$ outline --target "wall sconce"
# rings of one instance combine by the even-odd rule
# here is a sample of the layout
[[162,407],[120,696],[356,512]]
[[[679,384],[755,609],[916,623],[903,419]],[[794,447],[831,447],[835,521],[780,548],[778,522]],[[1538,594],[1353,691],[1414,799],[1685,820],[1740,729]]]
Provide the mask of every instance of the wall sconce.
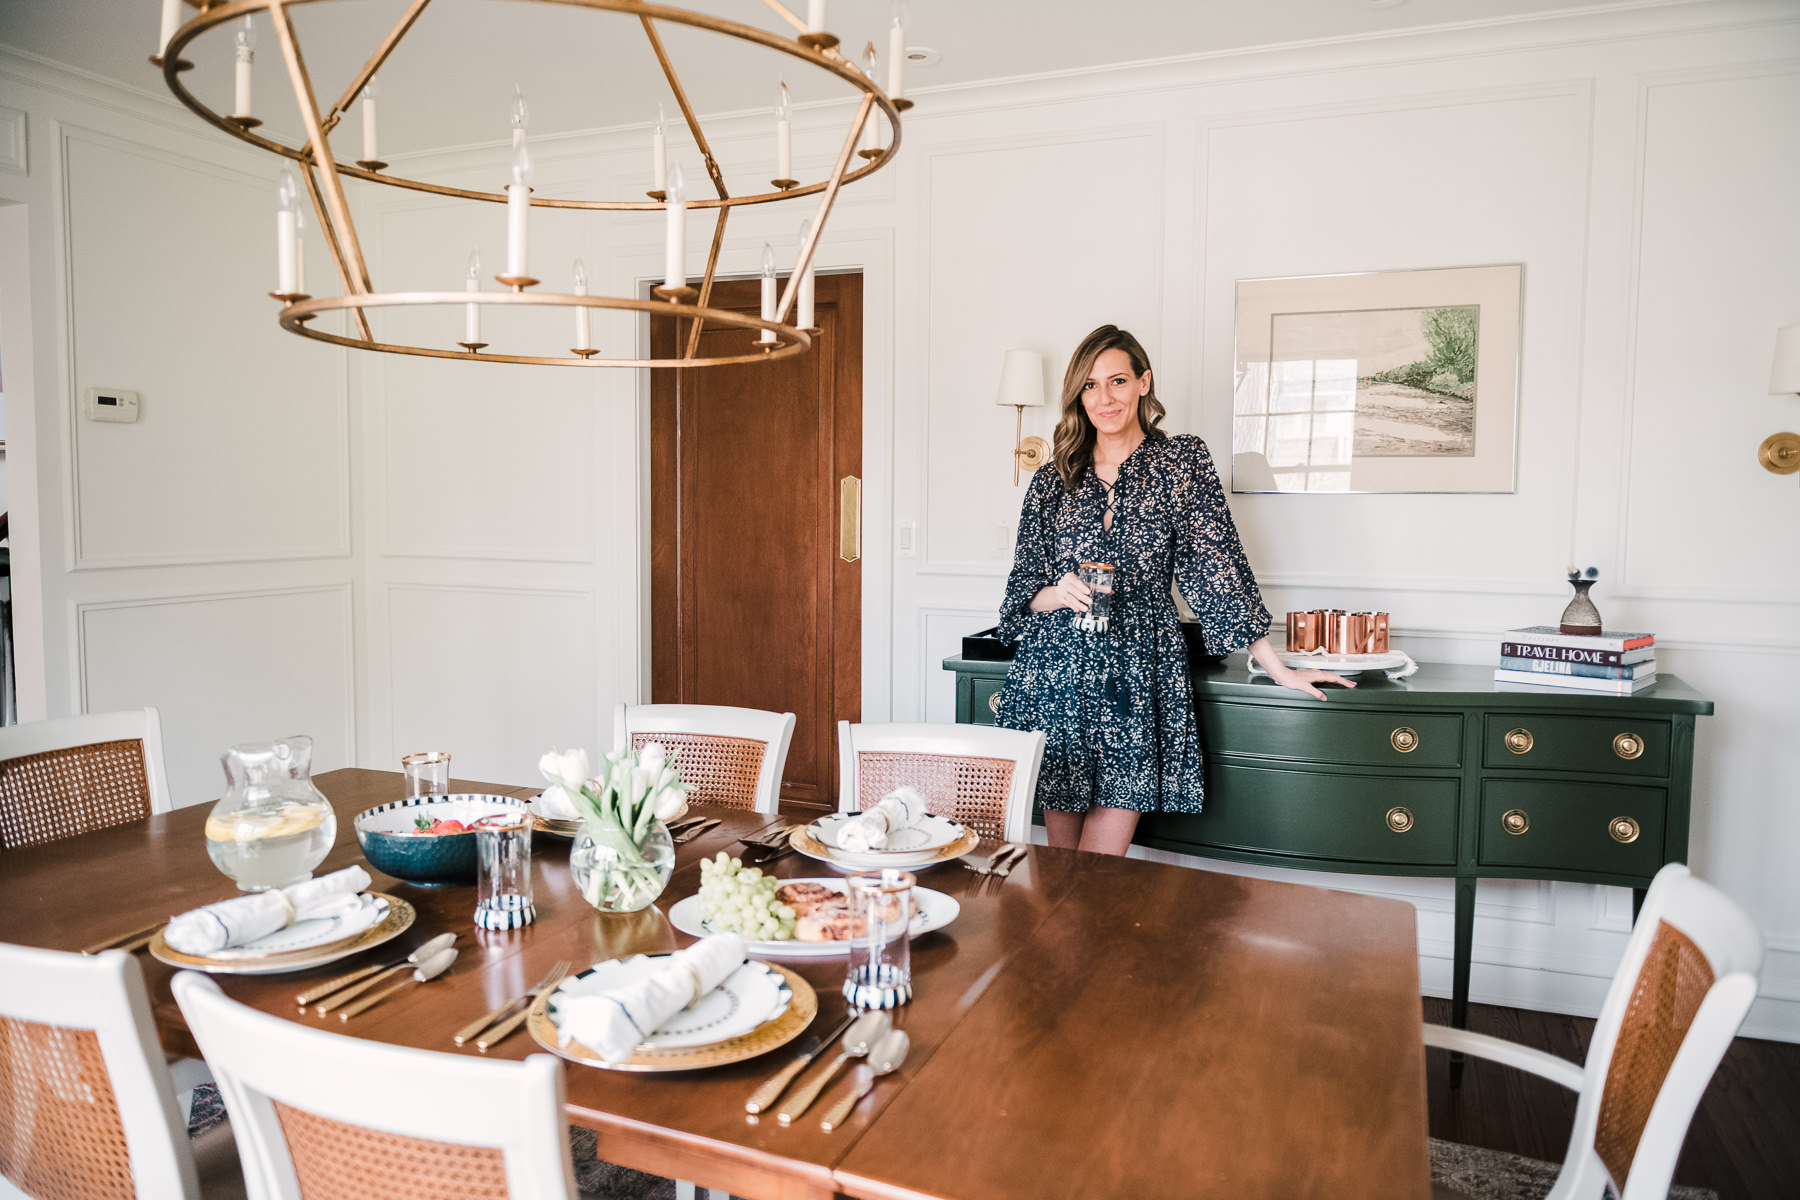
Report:
[[[1778,332],[1768,394],[1775,395],[1791,393],[1800,394],[1800,323],[1781,328]],[[1800,434],[1781,432],[1766,438],[1759,449],[1759,462],[1769,471],[1779,474],[1792,474],[1800,470]]]
[[1005,351],[997,404],[1016,407],[1017,415],[1013,455],[1015,466],[1014,486],[1018,486],[1021,467],[1030,472],[1038,471],[1049,460],[1050,446],[1044,439],[1035,436],[1027,438],[1022,436],[1022,416],[1024,407],[1039,407],[1045,404],[1043,357],[1035,351],[1015,349]]

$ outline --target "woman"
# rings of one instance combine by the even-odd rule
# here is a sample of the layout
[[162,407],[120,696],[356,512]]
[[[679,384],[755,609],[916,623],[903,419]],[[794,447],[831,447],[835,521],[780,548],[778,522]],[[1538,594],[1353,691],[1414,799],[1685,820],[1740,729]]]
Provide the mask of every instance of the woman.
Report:
[[[1266,636],[1270,621],[1235,530],[1208,450],[1197,436],[1168,437],[1157,427],[1166,410],[1156,398],[1148,356],[1133,335],[1108,324],[1089,334],[1072,356],[1064,378],[1061,416],[1054,438],[1054,470],[1038,470],[1027,491],[1018,528],[1016,555],[1001,612],[999,637],[1020,643],[997,713],[999,725],[1047,733],[1038,791],[1050,845],[1124,855],[1142,813],[1201,811],[1203,779],[1185,647],[1171,590],[1175,586],[1198,618],[1208,651],[1224,654],[1246,647],[1277,683],[1323,700],[1317,682],[1355,685],[1327,671],[1289,669],[1278,660]],[[1074,572],[1082,562],[1111,563],[1116,569],[1109,629],[1100,633],[1077,628],[1077,615],[1089,611],[1092,594]]]

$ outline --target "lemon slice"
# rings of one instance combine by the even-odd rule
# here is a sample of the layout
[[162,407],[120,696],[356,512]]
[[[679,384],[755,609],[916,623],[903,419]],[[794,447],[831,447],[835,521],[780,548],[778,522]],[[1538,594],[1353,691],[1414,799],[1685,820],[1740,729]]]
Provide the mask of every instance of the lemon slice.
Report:
[[329,814],[320,808],[307,806],[289,806],[270,811],[248,810],[208,817],[205,829],[208,840],[226,842],[249,841],[296,835],[320,826]]

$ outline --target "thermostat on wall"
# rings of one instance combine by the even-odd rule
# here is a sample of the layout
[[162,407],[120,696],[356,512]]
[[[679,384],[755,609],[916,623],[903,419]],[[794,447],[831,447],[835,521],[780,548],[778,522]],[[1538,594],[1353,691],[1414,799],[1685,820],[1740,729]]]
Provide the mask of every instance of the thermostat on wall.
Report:
[[134,391],[103,388],[89,388],[86,393],[86,414],[90,420],[127,423],[138,421],[139,413],[139,395]]

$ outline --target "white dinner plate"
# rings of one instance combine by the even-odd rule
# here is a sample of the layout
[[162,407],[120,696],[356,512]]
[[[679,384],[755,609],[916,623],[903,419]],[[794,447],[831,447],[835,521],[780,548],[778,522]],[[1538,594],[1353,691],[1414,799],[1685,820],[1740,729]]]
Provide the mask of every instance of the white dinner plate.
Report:
[[247,960],[314,949],[346,938],[378,924],[386,917],[389,905],[385,898],[365,894],[360,898],[365,902],[356,911],[329,917],[306,919],[245,944],[217,951],[207,957],[223,961]]
[[1393,670],[1405,666],[1411,661],[1407,655],[1397,652],[1378,654],[1313,654],[1276,651],[1280,660],[1291,669],[1319,669],[1342,675],[1351,675],[1367,670]]
[[[223,974],[274,974],[305,970],[328,964],[391,940],[410,928],[417,916],[413,906],[405,899],[381,893],[366,893],[381,903],[381,918],[373,924],[344,936],[287,951],[259,951],[253,954],[242,954],[248,947],[233,948],[211,956],[195,956],[182,953],[167,945],[160,928],[151,939],[148,948],[152,956],[173,966]],[[291,933],[295,926],[281,932]]]
[[[735,969],[720,985],[668,1019],[637,1048],[639,1052],[687,1050],[744,1036],[779,1018],[793,1002],[793,994],[784,977],[768,964],[748,960]],[[550,998],[546,1014],[560,1036],[561,999],[568,996],[595,995],[630,984],[658,970],[668,956],[658,954],[605,961],[563,981]]]
[[[914,938],[948,925],[960,914],[960,903],[953,897],[932,889],[915,886],[913,892],[917,907],[908,933]],[[746,940],[747,953],[764,957],[807,958],[829,958],[845,956],[852,945],[852,941]],[[680,900],[669,909],[669,921],[680,931],[699,938],[715,932],[702,917],[700,896],[694,895]],[[838,877],[780,879],[781,884],[809,883],[822,885],[842,893],[846,884]]]
[[816,820],[809,825],[807,831],[815,840],[828,848],[838,861],[867,866],[905,866],[929,861],[938,856],[942,850],[965,835],[964,827],[945,818],[928,814],[916,824],[891,835],[889,847],[878,850],[854,851],[839,846],[839,834],[851,822],[860,818],[862,813],[839,813]]

